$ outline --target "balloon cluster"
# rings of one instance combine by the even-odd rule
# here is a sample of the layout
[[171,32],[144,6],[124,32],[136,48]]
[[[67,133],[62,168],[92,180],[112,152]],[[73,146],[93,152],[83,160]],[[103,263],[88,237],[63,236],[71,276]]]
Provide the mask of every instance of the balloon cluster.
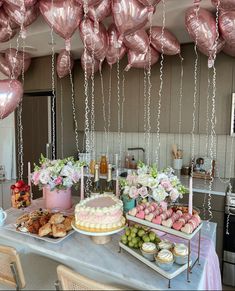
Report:
[[235,0],[211,0],[212,4],[219,9],[219,16],[218,20],[219,30],[219,37],[217,38],[216,18],[214,14],[206,9],[198,7],[199,3],[193,7],[188,9],[185,14],[185,24],[189,34],[194,41],[197,42],[197,46],[200,51],[207,56],[213,60],[215,53],[219,53],[222,49],[226,53],[232,56],[235,56],[235,33],[234,35],[235,27]]

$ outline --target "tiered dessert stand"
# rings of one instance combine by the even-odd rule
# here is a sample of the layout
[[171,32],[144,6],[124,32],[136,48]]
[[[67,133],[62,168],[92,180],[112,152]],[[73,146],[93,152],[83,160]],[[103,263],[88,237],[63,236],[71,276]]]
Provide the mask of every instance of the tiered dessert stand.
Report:
[[[181,266],[179,265],[173,267],[171,271],[164,271],[154,263],[156,262],[151,262],[144,258],[141,254],[139,250],[135,250],[127,246],[120,242],[119,244],[120,250],[123,249],[144,263],[164,277],[169,280],[168,283],[168,289],[171,285],[171,279],[172,279],[187,269],[187,281],[190,282],[190,274],[193,268],[197,262],[199,265],[200,255],[201,237],[201,233],[202,223],[196,228],[192,234],[188,234],[160,225],[155,224],[151,222],[137,218],[133,216],[126,214],[126,218],[128,222],[134,222],[148,227],[152,229],[158,230],[163,232],[183,239],[187,241],[188,249],[188,259],[186,264]],[[191,241],[198,233],[198,246],[197,257],[192,262],[191,253]]]

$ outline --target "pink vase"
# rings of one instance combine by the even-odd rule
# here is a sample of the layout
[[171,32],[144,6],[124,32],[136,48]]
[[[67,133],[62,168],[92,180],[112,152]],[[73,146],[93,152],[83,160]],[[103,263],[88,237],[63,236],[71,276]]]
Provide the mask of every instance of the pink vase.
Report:
[[71,188],[69,188],[65,190],[60,190],[54,189],[56,190],[51,191],[49,187],[44,187],[44,191],[43,191],[45,202],[46,209],[47,208],[52,209],[65,210],[69,209],[72,207],[72,203]]

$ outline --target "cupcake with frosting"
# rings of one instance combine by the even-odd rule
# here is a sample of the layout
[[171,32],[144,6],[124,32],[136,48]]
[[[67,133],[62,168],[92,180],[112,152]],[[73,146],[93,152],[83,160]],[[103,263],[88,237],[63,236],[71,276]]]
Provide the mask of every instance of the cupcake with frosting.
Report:
[[158,245],[160,249],[163,249],[170,250],[174,247],[173,243],[169,242],[171,241],[166,240],[162,240]]
[[151,242],[146,242],[142,244],[141,251],[144,257],[151,261],[154,261],[154,257],[157,252],[157,249],[156,244],[155,244]]
[[157,265],[164,270],[167,271],[171,269],[173,265],[174,261],[174,257],[171,251],[167,249],[164,249],[160,250],[155,258]]
[[178,244],[175,244],[173,251],[172,250],[174,256],[175,262],[180,265],[186,264],[188,260],[188,247],[185,245],[181,243],[176,243]]

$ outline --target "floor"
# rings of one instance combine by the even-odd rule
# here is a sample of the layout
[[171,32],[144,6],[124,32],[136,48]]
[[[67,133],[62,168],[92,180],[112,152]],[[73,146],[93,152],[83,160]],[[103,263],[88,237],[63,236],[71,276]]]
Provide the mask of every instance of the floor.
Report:
[[233,287],[224,285],[222,286],[223,290],[235,290],[235,287]]

